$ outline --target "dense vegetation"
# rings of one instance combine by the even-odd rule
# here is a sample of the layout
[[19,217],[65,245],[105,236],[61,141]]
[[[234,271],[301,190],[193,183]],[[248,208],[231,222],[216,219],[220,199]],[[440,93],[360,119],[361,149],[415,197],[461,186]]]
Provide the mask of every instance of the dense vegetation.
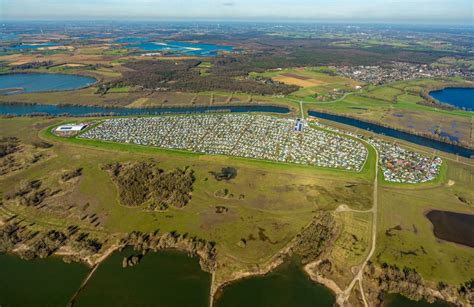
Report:
[[187,168],[183,170],[179,169],[174,169],[166,172],[158,168],[155,163],[138,162],[133,163],[116,163],[107,165],[103,168],[109,171],[118,187],[120,201],[123,205],[130,206],[139,206],[147,202],[147,208],[153,210],[159,209],[164,210],[170,206],[183,207],[188,203],[191,198],[191,194],[194,180],[193,170]]
[[202,62],[198,60],[166,61],[153,61],[138,61],[127,63],[123,65],[131,70],[124,72],[122,80],[118,83],[115,83],[109,86],[125,85],[142,87],[146,89],[150,89],[162,91],[172,91],[195,92],[219,90],[234,92],[241,92],[270,95],[275,94],[288,94],[298,89],[296,86],[287,85],[269,80],[253,80],[245,78],[236,78],[245,76],[244,71],[216,71],[206,76],[201,76],[197,66]]
[[[426,285],[422,277],[415,269],[407,267],[401,268],[395,265],[384,263],[380,268],[370,261],[365,271],[366,275],[371,282],[376,284],[379,291],[378,299],[383,301],[383,293],[399,293],[409,298],[416,300],[423,299],[433,303],[436,299],[431,290]],[[472,302],[474,299],[474,284],[472,279],[458,286],[449,286],[440,280],[437,286],[437,290],[445,297],[454,297],[459,296],[468,301]]]
[[17,138],[13,137],[1,137],[0,140],[0,158],[15,152],[20,149],[19,148],[19,142]]
[[7,192],[4,196],[6,200],[16,200],[20,204],[26,206],[37,206],[42,204],[46,197],[47,197],[51,194],[51,190],[47,187],[43,188],[41,180],[32,180],[30,181],[22,181],[16,188],[12,190]]
[[82,252],[89,254],[94,254],[100,251],[103,244],[94,238],[90,238],[88,233],[78,232],[79,228],[76,226],[69,226],[67,232],[52,230],[42,232],[32,229],[28,226],[21,225],[15,222],[8,222],[0,228],[0,252],[9,252],[16,248],[18,252],[23,259],[32,259],[38,257],[43,258],[51,255],[63,246],[68,245],[75,251]]
[[[196,237],[191,237],[186,234],[182,235],[176,232],[165,233],[161,234],[157,231],[153,233],[145,233],[133,231],[120,241],[121,246],[133,246],[135,250],[145,253],[149,251],[157,251],[161,249],[177,248],[180,249],[185,250],[192,256],[200,256],[200,264],[203,270],[210,272],[215,271],[217,251],[214,242],[210,242]],[[124,259],[123,266],[124,267],[136,265],[140,259],[131,257],[130,259]]]
[[302,257],[302,263],[308,263],[317,259],[327,248],[329,243],[333,242],[336,230],[334,218],[329,212],[321,212],[316,215],[311,224],[307,227],[299,234],[297,236],[294,248],[294,252]]

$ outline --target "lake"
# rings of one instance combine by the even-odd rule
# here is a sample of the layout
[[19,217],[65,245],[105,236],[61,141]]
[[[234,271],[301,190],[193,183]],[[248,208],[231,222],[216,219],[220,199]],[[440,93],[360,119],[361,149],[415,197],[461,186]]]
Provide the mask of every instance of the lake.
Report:
[[129,247],[120,252],[115,252],[101,264],[78,297],[74,306],[138,306],[179,307],[183,306],[208,307],[211,281],[211,275],[201,270],[198,258],[189,258],[186,253],[174,251],[162,251],[145,255],[138,265],[132,267],[122,268],[123,257],[140,254]]
[[385,307],[448,307],[453,306],[449,304],[449,303],[441,301],[436,301],[432,304],[426,301],[420,300],[422,301],[414,301],[407,298],[399,294],[386,294],[385,297],[383,305]]
[[192,107],[178,107],[134,108],[112,108],[88,106],[71,106],[65,105],[61,106],[55,105],[46,105],[38,104],[34,105],[14,104],[0,104],[0,115],[15,115],[19,116],[38,113],[50,115],[59,115],[66,114],[74,116],[84,116],[94,114],[107,114],[120,116],[141,115],[155,115],[173,113],[194,113],[217,112],[233,112],[237,113],[248,112],[263,112],[285,114],[291,111],[286,107],[264,105],[222,106]]
[[429,93],[431,97],[443,103],[449,104],[462,109],[470,110],[474,110],[474,88],[467,88],[451,87],[449,88],[445,88],[440,90],[432,91]]
[[124,37],[122,38],[117,39],[113,42],[118,43],[135,43],[142,42],[148,40],[147,38],[143,37]]
[[84,265],[75,263],[69,264],[64,263],[60,258],[55,257],[44,259],[37,259],[30,261],[21,260],[19,257],[6,254],[0,254],[0,306],[4,307],[29,306],[44,306],[53,307],[57,306],[64,307],[80,285],[88,272],[89,268]]
[[312,307],[316,306],[321,307],[332,307],[335,302],[335,297],[330,290],[321,285],[312,282],[302,269],[301,265],[296,259],[292,259],[275,270],[264,276],[254,277],[248,278],[232,283],[224,288],[214,303],[215,307],[230,307],[251,306],[260,307],[264,306],[281,307]]
[[45,42],[43,43],[27,43],[23,44],[23,43],[10,47],[7,49],[14,50],[22,50],[35,49],[47,47],[57,46],[59,44],[52,42]]
[[[21,73],[19,74],[4,74],[0,75],[0,90],[7,94],[22,93],[44,92],[49,91],[60,91],[77,89],[88,86],[95,83],[97,81],[95,78],[77,75],[61,74],[35,73]],[[13,89],[10,91],[7,89]]]
[[391,128],[385,127],[375,124],[343,116],[329,114],[310,110],[308,114],[315,117],[337,122],[373,132],[404,140],[409,142],[428,147],[448,153],[455,154],[468,158],[474,155],[474,150],[451,144],[431,139],[426,137],[414,135]]
[[456,243],[472,247],[474,247],[474,215],[452,212],[446,211],[432,210],[427,213],[426,216],[433,225],[433,230],[434,234],[437,238]]
[[147,42],[136,44],[126,45],[125,48],[133,48],[140,49],[144,51],[153,52],[164,52],[173,54],[177,54],[193,56],[213,56],[217,55],[219,51],[229,52],[233,50],[233,46],[227,46],[211,44],[203,44],[184,42],[180,42]]

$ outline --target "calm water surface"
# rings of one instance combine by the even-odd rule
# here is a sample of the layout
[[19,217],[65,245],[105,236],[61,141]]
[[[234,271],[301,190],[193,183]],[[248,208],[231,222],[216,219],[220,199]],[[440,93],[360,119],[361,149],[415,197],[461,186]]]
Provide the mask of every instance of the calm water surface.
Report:
[[45,47],[49,47],[58,45],[57,43],[51,42],[44,42],[46,43],[30,44],[20,44],[9,48],[9,49],[14,50],[19,50],[36,49]]
[[28,261],[22,260],[16,256],[4,254],[0,254],[0,306],[5,307],[30,306],[53,307],[57,306],[64,307],[80,285],[88,272],[89,268],[84,265],[75,263],[69,264],[64,263],[61,259],[55,257],[51,258]]
[[0,75],[0,90],[11,89],[20,89],[20,91],[8,92],[9,93],[28,93],[50,91],[60,91],[76,89],[91,85],[96,82],[96,79],[89,77],[76,75],[60,74],[33,73],[31,74],[6,74]]
[[474,215],[446,211],[432,210],[425,215],[433,225],[433,231],[436,237],[444,240],[461,244],[472,247],[474,247]]
[[459,108],[463,108],[469,110],[474,110],[474,88],[446,88],[444,89],[430,92],[430,96],[439,101],[445,103],[455,106]]
[[316,306],[321,307],[332,307],[335,302],[335,298],[330,290],[322,286],[311,281],[303,271],[297,260],[293,259],[265,276],[248,278],[229,285],[224,288],[214,305],[217,307],[240,307],[244,306],[259,307],[312,307]]
[[136,48],[140,49],[144,51],[155,51],[175,53],[187,55],[202,56],[213,56],[217,55],[218,51],[226,51],[228,52],[233,50],[233,46],[226,46],[211,44],[200,44],[184,42],[146,42],[138,44],[127,45],[126,48]]
[[161,251],[157,253],[148,253],[137,266],[122,268],[122,257],[139,254],[128,248],[120,252],[115,252],[101,264],[77,299],[75,306],[139,306],[178,307],[188,306],[197,307],[208,307],[211,281],[211,274],[202,271],[197,258],[190,258],[184,253],[173,251]]
[[437,301],[432,304],[431,304],[426,301],[414,301],[407,298],[401,295],[397,294],[388,294],[386,295],[385,296],[385,300],[383,306],[386,307],[449,307],[453,306],[446,302],[438,301]]

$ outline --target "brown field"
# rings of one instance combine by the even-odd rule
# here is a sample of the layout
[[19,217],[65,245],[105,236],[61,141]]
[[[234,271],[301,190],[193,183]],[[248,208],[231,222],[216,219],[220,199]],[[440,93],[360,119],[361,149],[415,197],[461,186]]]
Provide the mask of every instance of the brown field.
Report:
[[294,85],[302,87],[309,87],[323,85],[327,84],[328,83],[318,80],[314,79],[310,77],[289,73],[284,73],[280,75],[273,78],[274,80],[287,84]]
[[64,64],[58,66],[60,67],[71,67],[75,68],[78,67],[82,67],[86,66],[86,65],[78,63],[68,63]]
[[43,47],[37,49],[39,50],[67,50],[71,51],[75,49],[73,48],[75,47],[62,45],[60,46],[55,46]]

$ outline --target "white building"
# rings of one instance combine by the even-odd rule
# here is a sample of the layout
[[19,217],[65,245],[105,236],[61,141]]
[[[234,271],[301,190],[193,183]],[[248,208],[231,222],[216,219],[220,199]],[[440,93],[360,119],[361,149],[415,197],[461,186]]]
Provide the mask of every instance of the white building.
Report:
[[80,123],[82,124],[67,124],[59,126],[55,129],[55,131],[60,132],[78,132],[82,130],[87,127],[87,126],[88,125]]

